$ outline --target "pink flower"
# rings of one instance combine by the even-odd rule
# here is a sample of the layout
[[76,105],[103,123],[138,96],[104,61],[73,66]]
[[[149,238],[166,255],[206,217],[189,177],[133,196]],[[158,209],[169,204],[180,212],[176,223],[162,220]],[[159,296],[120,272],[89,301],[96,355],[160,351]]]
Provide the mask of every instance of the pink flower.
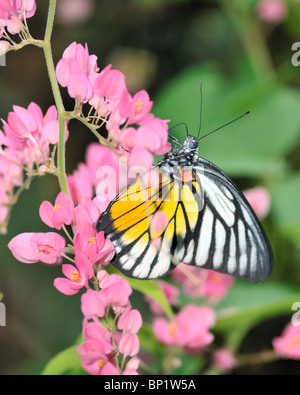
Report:
[[178,336],[178,323],[175,321],[167,322],[167,320],[163,318],[156,318],[153,323],[153,327],[154,333],[157,339],[164,344],[168,345],[168,346],[176,344]]
[[222,372],[227,372],[235,368],[237,364],[237,362],[231,350],[227,349],[218,349],[213,355],[213,366]]
[[126,356],[135,356],[138,354],[140,345],[138,336],[134,333],[130,333],[128,332],[123,334],[120,340],[118,347],[119,347],[119,351]]
[[213,341],[214,337],[208,330],[214,325],[216,320],[216,316],[213,310],[208,307],[199,307],[192,305],[186,305],[176,316],[177,321],[180,329],[180,335],[177,340],[177,345],[184,346],[190,349],[196,349],[201,348],[209,344]]
[[[97,375],[101,374],[102,368],[109,362],[108,349],[107,342],[99,339],[95,340],[91,339],[86,341],[83,345],[79,346],[77,350],[78,354],[82,357],[82,367],[89,373],[93,375]],[[114,349],[111,345],[110,353]]]
[[90,258],[90,263],[100,263],[103,265],[107,265],[113,257],[115,252],[114,247],[112,243],[109,239],[105,239],[104,232],[97,233],[93,226],[87,224],[85,227],[81,227],[79,231],[75,234],[74,243],[75,254],[81,253]]
[[[97,319],[96,319],[89,323],[86,317],[83,322],[83,336],[85,341],[92,340],[96,340],[96,341],[100,340],[105,342],[107,346],[105,353],[110,353],[112,348],[110,332],[106,329],[105,329],[101,322]],[[98,307],[92,308],[89,314],[90,317],[93,318],[96,316],[101,317],[98,314]],[[97,291],[88,290],[87,293],[91,294]],[[90,309],[90,306],[86,305],[87,309]],[[86,310],[84,307],[83,311],[86,312]],[[81,299],[83,301],[84,294]],[[89,301],[87,298],[86,302],[88,303]]]
[[201,283],[199,291],[199,295],[213,303],[216,303],[223,299],[227,296],[229,290],[234,284],[235,280],[232,276],[225,274],[218,273],[213,271],[206,271],[207,278]]
[[129,124],[141,124],[144,122],[151,120],[153,116],[150,112],[152,108],[153,104],[150,100],[148,93],[144,90],[142,90],[134,95],[132,98],[130,96],[127,99],[120,103],[120,113],[123,118],[128,118]]
[[[23,19],[32,17],[35,13],[36,9],[36,4],[35,0],[1,0],[0,5],[0,19],[3,30],[6,27],[10,34],[18,34],[24,29],[24,25],[22,23]],[[1,34],[4,33],[0,31]]]
[[274,23],[279,23],[286,19],[288,12],[288,7],[285,1],[281,0],[260,0],[256,7],[256,11],[259,18],[267,22]]
[[154,161],[152,154],[146,149],[138,146],[135,146],[132,151],[129,158],[129,164],[131,168],[134,167],[140,167],[139,174],[146,174],[151,167]]
[[66,244],[65,239],[61,236],[55,233],[49,232],[51,233],[23,233],[17,236],[11,240],[8,246],[15,258],[20,261],[29,264],[34,263],[39,261],[46,264],[52,265],[56,265],[62,263],[62,259],[61,255],[64,249]]
[[69,80],[67,88],[68,88],[68,92],[70,97],[77,99],[80,103],[86,103],[92,96],[93,92],[92,87],[88,78],[85,74],[81,73],[77,73],[77,74],[72,75]]
[[73,174],[68,176],[68,183],[72,199],[76,204],[80,203],[84,199],[88,198],[92,198],[93,194],[93,190],[92,177],[87,166],[81,162],[78,167],[73,173]]
[[94,321],[89,323],[85,318],[83,324],[83,334],[85,342],[76,350],[82,357],[82,365],[85,370],[90,373],[94,375],[101,374],[102,369],[105,365],[111,358],[111,354],[113,350],[110,334],[103,326],[98,319]]
[[102,97],[111,100],[118,100],[126,89],[125,78],[124,74],[117,70],[112,70],[108,67],[100,73],[97,77],[94,82],[93,88],[94,92],[98,97]]
[[120,375],[120,373],[116,366],[109,362],[104,364],[102,369],[101,370],[101,375],[105,375],[103,376],[109,375]]
[[55,201],[54,207],[49,201],[45,201],[41,204],[39,212],[41,218],[44,223],[50,227],[60,230],[63,224],[68,225],[72,223],[73,219],[74,205],[71,197],[63,192],[60,192]]
[[132,293],[132,289],[129,284],[124,278],[114,274],[107,276],[100,282],[100,287],[102,288],[101,292],[101,296],[105,307],[111,305],[115,307],[117,306],[126,307],[129,305],[129,297]]
[[133,127],[129,127],[122,131],[122,132],[119,137],[119,142],[122,148],[126,150],[131,151],[135,145],[136,141],[136,129]]
[[8,114],[8,124],[3,120],[4,126],[4,130],[7,135],[20,141],[23,141],[34,136],[31,135],[38,129],[38,125],[35,118],[30,111],[19,106],[14,105],[13,108],[14,111]]
[[246,198],[252,207],[257,216],[261,219],[265,218],[268,214],[270,210],[271,202],[271,198],[269,193],[265,188],[261,187],[255,187],[257,188],[248,189],[243,191],[244,194]]
[[161,155],[166,153],[170,150],[171,146],[168,140],[168,127],[167,122],[157,118],[153,118],[147,122],[143,123],[137,131],[136,142],[137,146],[141,147],[146,149],[153,154],[157,155]]
[[[49,148],[50,144],[57,144],[59,132],[58,117],[57,108],[53,106],[49,108],[45,116],[43,115],[42,111],[38,105],[34,103],[30,103],[27,109],[17,106],[13,107],[14,111],[9,113],[7,122],[3,120],[3,129],[5,133],[5,139],[4,143],[7,147],[5,153],[10,150],[9,155],[14,161],[26,167],[30,170],[35,166],[48,160],[51,162],[52,158],[49,158]],[[65,138],[68,139],[68,131],[66,128]]]
[[89,18],[93,11],[95,4],[94,0],[60,0],[57,5],[57,14],[59,22],[65,24],[71,25],[76,24],[83,22]]
[[[11,45],[8,41],[2,40],[0,42],[0,54],[3,50],[4,53]],[[0,32],[0,38],[1,36],[1,30]]]
[[142,325],[142,318],[140,312],[137,310],[129,308],[124,311],[120,317],[118,321],[118,325],[117,325],[119,330],[123,330],[125,332],[137,333],[140,329]]
[[75,208],[74,213],[74,223],[76,231],[79,231],[81,227],[83,227],[89,224],[95,227],[100,217],[101,213],[101,212],[96,204],[96,201],[88,198],[83,198],[80,204]]
[[209,307],[199,307],[192,305],[187,305],[180,312],[176,314],[176,320],[169,322],[166,319],[160,318],[155,319],[153,325],[155,335],[161,342],[167,345],[177,345],[188,350],[192,351],[201,349],[209,344],[213,341],[214,337],[208,330],[214,325],[216,319],[215,314]]
[[105,311],[105,307],[103,303],[103,300],[101,296],[101,293],[96,291],[90,290],[88,290],[81,298],[81,309],[83,314],[86,319],[91,319],[94,317],[100,317],[100,318],[104,317]]
[[88,101],[91,96],[92,92],[92,84],[91,82],[98,70],[97,61],[97,57],[94,55],[89,55],[87,43],[84,48],[81,44],[74,42],[63,52],[63,58],[58,63],[56,69],[56,74],[58,81],[62,87],[67,87],[71,97],[75,97],[82,102]]
[[57,278],[54,282],[54,286],[62,293],[69,296],[77,294],[81,288],[85,287],[87,288],[89,287],[88,282],[94,275],[94,270],[91,264],[88,259],[81,255],[75,257],[75,261],[76,267],[72,265],[68,264],[62,266],[63,274],[68,278]]
[[274,339],[273,342],[274,351],[278,356],[285,357],[290,359],[299,360],[300,358],[300,326],[295,326],[290,323],[285,328],[281,336]]

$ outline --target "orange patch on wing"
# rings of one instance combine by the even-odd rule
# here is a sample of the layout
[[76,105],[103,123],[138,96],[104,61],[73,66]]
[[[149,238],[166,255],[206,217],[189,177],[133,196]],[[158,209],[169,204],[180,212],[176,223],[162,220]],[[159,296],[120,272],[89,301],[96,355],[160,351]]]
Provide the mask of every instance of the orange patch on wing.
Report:
[[195,176],[192,170],[190,170],[180,169],[179,173],[181,178],[179,179],[183,182],[190,182],[195,181]]

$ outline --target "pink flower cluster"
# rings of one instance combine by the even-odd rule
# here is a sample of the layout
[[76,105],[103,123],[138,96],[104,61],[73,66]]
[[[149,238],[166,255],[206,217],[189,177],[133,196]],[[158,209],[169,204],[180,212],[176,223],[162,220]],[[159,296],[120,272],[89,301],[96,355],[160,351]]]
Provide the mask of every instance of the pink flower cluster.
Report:
[[[100,270],[97,276],[99,282],[100,292],[89,290],[81,297],[81,306],[84,317],[83,328],[84,340],[84,344],[79,347],[78,352],[82,357],[82,365],[85,370],[93,375],[136,375],[139,364],[139,360],[136,356],[139,351],[139,340],[137,334],[142,324],[142,318],[139,312],[131,307],[129,299],[132,290],[127,281],[123,278],[115,274],[109,275],[104,270]],[[107,322],[107,313],[111,307],[115,316],[116,327],[114,328]],[[101,317],[106,323],[106,328],[99,320]]]
[[13,111],[9,113],[7,121],[2,120],[3,126],[3,133],[0,129],[0,226],[5,232],[7,219],[9,215],[9,207],[15,203],[16,197],[16,190],[24,187],[25,180],[37,174],[43,174],[46,172],[55,173],[56,170],[53,161],[52,153],[58,141],[59,128],[58,123],[58,114],[55,106],[50,107],[44,116],[39,106],[32,102],[27,109],[19,106],[14,106]]
[[[114,248],[110,240],[104,238],[104,232],[97,233],[96,228],[96,224],[101,214],[96,204],[97,200],[93,201],[89,199],[84,200],[82,203],[75,207],[71,197],[62,192],[57,197],[54,206],[49,202],[45,200],[41,205],[39,210],[42,221],[50,227],[59,230],[63,229],[68,237],[72,242],[72,245],[66,246],[66,240],[60,235],[54,232],[44,233],[24,233],[19,235],[12,239],[8,246],[17,260],[26,263],[34,263],[39,261],[43,263],[52,265],[61,263],[64,256],[69,252],[75,253],[75,266],[71,265],[63,265],[63,272],[66,277],[65,279],[57,279],[54,284],[61,292],[67,295],[72,295],[76,293],[84,286],[88,287],[88,281],[94,276],[93,265],[94,263],[99,270],[100,265],[106,266],[114,256]],[[74,232],[74,239],[72,239],[67,230],[66,226],[73,224]]]
[[[40,207],[40,216],[44,223],[57,230],[63,230],[72,244],[66,245],[66,240],[60,235],[54,232],[44,233],[23,233],[12,239],[8,246],[17,260],[30,264],[38,261],[50,265],[60,264],[63,257],[70,259],[73,264],[62,264],[62,270],[64,277],[54,279],[54,286],[62,293],[69,296],[77,294],[82,288],[86,291],[82,296],[82,311],[85,318],[83,327],[85,343],[78,350],[82,358],[82,365],[90,374],[137,374],[138,361],[135,357],[139,350],[139,340],[136,334],[142,325],[142,320],[139,312],[132,309],[129,300],[132,290],[128,282],[123,278],[114,274],[110,275],[102,268],[109,264],[114,255],[114,248],[110,240],[105,239],[103,232],[96,233],[96,225],[101,214],[96,201],[86,198],[79,205],[75,206],[70,196],[62,192],[56,198],[54,205],[47,201],[43,202]],[[111,308],[114,313],[117,330],[113,332],[110,324],[107,320]],[[72,224],[74,231],[73,240],[66,228]],[[90,287],[90,280],[99,287],[99,292]],[[119,354],[123,354],[122,365],[118,363],[116,359]],[[99,318],[106,318],[106,328],[100,323]],[[66,254],[75,254],[74,261]]]
[[74,202],[78,203],[88,198],[90,199],[94,197],[96,190],[97,200],[101,211],[104,211],[111,200],[115,197],[119,190],[124,189],[127,185],[127,164],[120,160],[109,148],[97,143],[93,143],[88,146],[86,153],[86,158],[85,163],[80,163],[78,167],[73,173],[74,174],[68,176],[68,182],[71,195]]
[[[36,10],[36,0],[0,0],[0,38],[2,37],[6,29],[10,34],[14,35],[19,33],[26,28],[23,22],[24,20],[31,17],[35,14]],[[9,43],[5,41],[1,41],[1,49],[9,48]]]
[[[162,309],[151,297],[145,295],[145,299],[149,304],[151,310],[156,316],[153,323],[154,334],[160,342],[168,346],[176,346],[181,348],[185,351],[193,354],[200,352],[207,346],[213,342],[214,337],[210,330],[213,326],[216,320],[216,315],[213,309],[209,307],[198,307],[191,303],[180,309],[173,320],[166,318]],[[195,299],[203,298],[208,303],[217,303],[225,297],[235,280],[231,276],[201,269],[182,264],[171,273],[171,278],[182,287],[182,291],[189,297]],[[180,289],[175,286],[171,283],[160,280],[158,283],[164,294],[170,306],[179,306],[179,299]],[[225,354],[223,363],[224,367],[224,371],[229,370],[229,366],[234,357],[232,357],[230,362]],[[222,365],[222,360],[219,365],[220,369]]]
[[168,130],[167,121],[156,118],[151,113],[152,103],[147,92],[143,90],[137,93],[132,97],[128,92],[125,81],[125,77],[120,71],[112,69],[111,64],[99,72],[96,55],[90,55],[87,45],[83,46],[74,42],[65,51],[62,58],[57,64],[56,73],[60,85],[67,88],[69,95],[76,100],[78,105],[82,105],[88,102],[91,107],[90,115],[94,110],[94,116],[86,119],[95,125],[95,120],[105,123],[108,134],[108,139],[116,149],[119,155],[125,157],[129,163],[129,167],[136,166],[142,166],[149,170],[153,162],[153,155],[165,154],[171,149],[168,139]]

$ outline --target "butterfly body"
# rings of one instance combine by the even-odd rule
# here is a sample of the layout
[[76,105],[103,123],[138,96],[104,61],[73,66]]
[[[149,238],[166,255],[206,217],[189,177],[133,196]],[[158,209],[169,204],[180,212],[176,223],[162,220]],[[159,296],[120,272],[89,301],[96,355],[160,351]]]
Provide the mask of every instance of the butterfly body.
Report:
[[[146,185],[139,179],[114,199],[100,219],[97,227],[98,231],[103,230],[115,246],[116,254],[112,264],[127,276],[142,279],[158,278],[166,275],[176,267],[176,261],[228,274],[252,281],[262,281],[270,275],[273,263],[272,251],[268,240],[259,222],[249,204],[233,182],[221,169],[198,155],[198,140],[189,135],[180,148],[171,150],[157,166],[160,176],[159,183],[153,186]],[[152,229],[152,222],[157,212],[163,212],[167,218],[167,224],[159,231]]]

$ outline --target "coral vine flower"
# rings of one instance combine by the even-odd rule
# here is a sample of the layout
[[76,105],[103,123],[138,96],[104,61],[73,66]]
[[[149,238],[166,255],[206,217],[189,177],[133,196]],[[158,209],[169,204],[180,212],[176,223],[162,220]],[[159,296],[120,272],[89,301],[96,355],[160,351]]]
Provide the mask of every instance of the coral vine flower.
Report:
[[261,219],[265,218],[268,214],[270,210],[271,202],[271,198],[269,192],[263,187],[256,187],[254,188],[248,189],[243,191],[244,194],[246,198],[252,207],[257,216]]
[[137,131],[136,140],[136,145],[146,149],[153,154],[157,155],[161,155],[167,153],[171,147],[168,141],[168,128],[167,121],[162,120],[157,118],[153,118],[147,122],[143,123]]
[[127,332],[129,333],[124,333],[121,338],[119,344],[119,351],[126,356],[135,356],[138,354],[140,345],[138,337],[135,333],[131,333]]
[[0,0],[0,18],[2,30],[6,27],[9,33],[14,34],[18,34],[25,28],[22,22],[24,18],[29,18],[33,16],[36,11],[36,0]]
[[94,55],[89,55],[87,43],[84,48],[81,44],[74,42],[64,51],[62,58],[57,65],[56,70],[56,75],[58,80],[62,87],[67,87],[70,96],[77,99],[81,102],[86,102],[91,98],[93,90],[92,89],[92,80],[98,69],[97,62],[97,57]]
[[300,326],[295,326],[292,324],[288,324],[284,330],[281,336],[274,339],[273,344],[274,350],[276,355],[296,360],[300,360]]
[[140,329],[142,325],[142,318],[140,312],[137,310],[129,308],[124,311],[120,317],[118,321],[118,329],[122,330],[125,332],[137,333]]
[[49,201],[45,201],[41,204],[39,212],[41,218],[44,223],[50,227],[60,230],[63,224],[68,225],[72,223],[73,219],[74,205],[71,197],[63,192],[60,192],[55,201],[54,207]]
[[104,317],[105,311],[105,307],[103,301],[101,297],[101,293],[96,291],[92,290],[89,289],[86,293],[82,295],[81,300],[81,309],[83,314],[86,319],[91,319],[95,317],[99,317],[100,318]]
[[132,293],[132,289],[127,281],[123,278],[115,274],[111,274],[113,275],[106,276],[99,284],[101,288],[101,295],[103,302],[106,307],[110,305],[115,306],[113,307],[119,306],[124,307],[128,306],[129,302],[129,297]]
[[[140,328],[142,324],[142,318],[139,312],[130,308],[129,296],[133,290],[125,279],[115,274],[109,275],[106,271],[100,270],[97,276],[100,288],[99,292],[89,289],[81,298],[81,308],[84,316],[83,327],[83,331],[84,343],[77,350],[80,355],[83,368],[92,375],[104,375],[109,374],[118,375],[122,374],[126,375],[137,374],[137,369],[139,365],[139,360],[135,356],[139,350],[139,340],[136,333]],[[104,318],[108,306],[113,306],[115,311],[120,311],[122,306],[128,306],[123,308],[123,312],[118,319],[119,313],[115,313],[118,320],[116,325],[119,330],[114,330],[113,323],[107,330],[104,326],[105,320],[99,321],[98,318]],[[119,353],[123,354],[123,366],[127,356],[135,357],[128,360],[125,367],[117,368],[114,355],[119,355]]]
[[218,349],[213,355],[213,366],[222,372],[226,373],[227,372],[233,369],[237,366],[237,361],[234,356],[231,350],[227,349]]
[[105,239],[104,232],[97,233],[93,226],[87,224],[86,226],[81,228],[79,232],[76,233],[74,240],[74,244],[75,254],[81,253],[90,258],[91,263],[100,263],[103,265],[107,265],[114,256],[114,247],[112,243],[109,239]]
[[150,99],[148,94],[144,89],[133,96],[129,110],[129,123],[132,124],[136,123],[137,124],[142,124],[142,123],[150,120],[153,116],[150,112],[152,108],[153,104],[153,103]]
[[101,72],[95,80],[93,88],[95,94],[99,97],[103,97],[109,100],[116,100],[120,98],[125,90],[126,89],[125,78],[124,74],[117,70],[111,70],[110,67],[112,66],[109,66]]
[[63,274],[68,278],[57,278],[54,282],[54,286],[62,293],[66,295],[74,295],[79,292],[80,289],[84,287],[88,288],[88,281],[92,278],[94,274],[94,270],[91,264],[87,258],[81,255],[82,256],[76,256],[75,261],[76,267],[72,265],[68,264],[62,266]]
[[22,262],[29,264],[35,263],[39,261],[46,264],[52,265],[56,265],[62,263],[62,259],[61,255],[64,249],[66,244],[65,239],[61,236],[55,233],[49,232],[51,233],[23,233],[13,238],[8,245],[8,249],[9,248],[16,259]]

